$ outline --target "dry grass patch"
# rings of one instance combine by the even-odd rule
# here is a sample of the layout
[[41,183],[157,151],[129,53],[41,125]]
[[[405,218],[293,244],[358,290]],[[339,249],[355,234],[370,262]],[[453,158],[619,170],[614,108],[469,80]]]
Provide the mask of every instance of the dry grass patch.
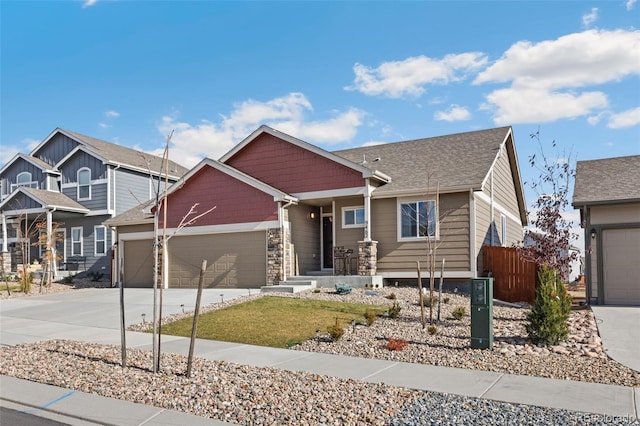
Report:
[[[199,316],[197,338],[250,344],[280,348],[288,348],[315,337],[317,329],[323,334],[336,322],[345,327],[354,320],[358,323],[364,323],[366,310],[372,310],[381,315],[388,309],[382,306],[374,306],[363,304],[277,297],[268,296],[220,310],[212,311]],[[191,333],[193,318],[187,318],[162,326],[162,334],[188,337]]]

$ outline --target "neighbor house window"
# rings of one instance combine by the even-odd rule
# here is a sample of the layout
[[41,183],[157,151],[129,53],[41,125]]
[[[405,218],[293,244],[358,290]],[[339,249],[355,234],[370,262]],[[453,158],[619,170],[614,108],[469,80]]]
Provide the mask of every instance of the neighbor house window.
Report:
[[431,237],[435,237],[437,220],[436,214],[436,202],[433,200],[420,201],[404,202],[399,204],[399,235],[400,239],[409,239]]
[[16,177],[16,184],[11,184],[11,192],[18,187],[22,186],[31,188],[38,189],[38,182],[32,181],[32,174],[29,172],[20,172]]
[[501,221],[501,243],[503,247],[506,247],[507,243],[507,227],[506,216],[502,214],[501,215],[500,217]]
[[77,171],[77,200],[86,200],[91,198],[91,188],[90,184],[91,180],[91,170],[87,168],[83,168]]
[[360,227],[364,226],[365,222],[365,216],[363,207],[342,207],[343,220],[342,227],[345,228],[356,227]]
[[83,228],[81,227],[72,227],[71,230],[72,256],[83,256],[83,234],[82,236]]
[[101,255],[106,255],[106,228],[103,226],[94,226],[94,252],[96,256]]

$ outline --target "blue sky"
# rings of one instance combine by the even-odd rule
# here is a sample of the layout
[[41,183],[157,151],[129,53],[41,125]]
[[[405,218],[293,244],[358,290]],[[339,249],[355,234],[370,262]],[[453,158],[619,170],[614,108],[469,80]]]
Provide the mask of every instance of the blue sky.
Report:
[[[509,125],[513,126],[524,181],[535,177],[526,160],[537,148],[528,135],[539,130],[546,145],[555,139],[562,150],[572,151],[579,160],[640,154],[640,5],[635,0],[583,1],[266,2],[36,1],[0,1],[1,33],[1,164],[7,161],[18,151],[27,152],[57,126],[150,152],[161,150],[167,134],[175,128],[171,158],[190,167],[204,156],[217,158],[263,123],[330,150]],[[527,189],[527,201],[530,205],[535,196]]]

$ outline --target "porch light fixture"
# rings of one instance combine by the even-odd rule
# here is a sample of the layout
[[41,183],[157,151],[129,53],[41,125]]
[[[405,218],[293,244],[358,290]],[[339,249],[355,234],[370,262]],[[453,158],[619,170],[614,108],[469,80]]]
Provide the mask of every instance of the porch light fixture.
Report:
[[310,218],[311,220],[315,220],[316,219],[316,215],[315,211],[311,211],[310,214]]
[[597,232],[595,228],[591,228],[591,238],[594,239],[596,238]]

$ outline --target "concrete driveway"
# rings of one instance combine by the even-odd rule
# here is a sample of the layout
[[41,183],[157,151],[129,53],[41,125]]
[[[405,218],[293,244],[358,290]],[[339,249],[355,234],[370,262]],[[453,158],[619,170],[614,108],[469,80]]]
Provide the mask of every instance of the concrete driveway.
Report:
[[596,318],[596,323],[606,351],[609,356],[616,361],[637,371],[640,371],[640,307],[636,306],[592,306],[592,310]]
[[[101,343],[118,344],[120,337],[120,326],[119,289],[103,288],[105,289],[86,289],[54,294],[0,300],[0,345],[12,345],[50,339],[70,339]],[[142,322],[144,313],[145,321],[153,321],[153,289],[125,289],[125,322],[127,326]],[[163,296],[163,316],[193,310],[195,306],[197,289],[165,289]],[[249,294],[249,289],[204,289],[202,297],[201,306],[228,300]],[[252,289],[251,294],[257,293],[260,289]],[[144,336],[145,340],[151,337]]]

